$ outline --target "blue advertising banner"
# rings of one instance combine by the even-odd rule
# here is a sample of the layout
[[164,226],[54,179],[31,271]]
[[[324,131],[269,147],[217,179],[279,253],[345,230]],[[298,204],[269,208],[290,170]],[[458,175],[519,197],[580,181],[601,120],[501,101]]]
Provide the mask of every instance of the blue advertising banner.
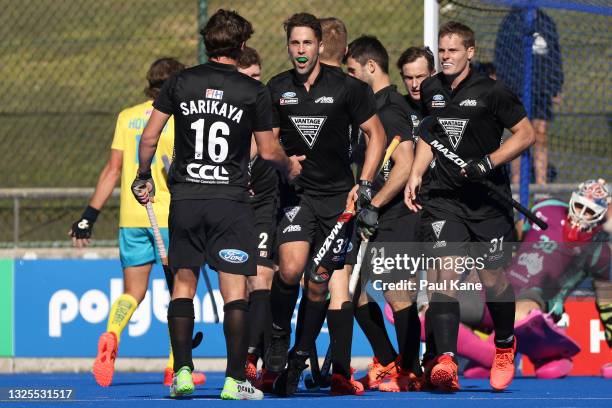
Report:
[[[14,269],[15,307],[15,338],[14,351],[16,357],[95,357],[97,350],[97,341],[100,334],[106,330],[107,319],[112,303],[122,292],[123,287],[121,266],[118,260],[16,260]],[[167,309],[169,296],[161,267],[156,265],[152,271],[147,294],[121,336],[119,357],[164,357],[168,354]],[[193,353],[194,357],[225,357],[225,343],[223,335],[223,303],[218,287],[216,272],[208,270],[221,323],[215,324],[211,295],[201,277],[194,302],[195,310],[195,330],[204,332],[204,341]],[[361,331],[355,323],[353,355],[371,355],[371,349]],[[324,354],[330,340],[325,326],[317,342],[319,353]],[[292,321],[295,326],[297,308]]]

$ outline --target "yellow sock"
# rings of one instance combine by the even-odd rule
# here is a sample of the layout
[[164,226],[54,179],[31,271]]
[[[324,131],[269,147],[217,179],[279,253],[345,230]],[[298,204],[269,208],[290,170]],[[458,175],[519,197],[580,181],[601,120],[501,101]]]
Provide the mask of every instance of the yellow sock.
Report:
[[107,327],[107,331],[115,334],[117,338],[117,342],[119,342],[121,333],[123,331],[137,307],[138,303],[134,297],[128,294],[121,294],[113,304],[110,312]]
[[172,348],[171,342],[170,341],[169,348],[169,353],[167,365],[167,368],[169,368],[173,369],[174,364],[174,360]]

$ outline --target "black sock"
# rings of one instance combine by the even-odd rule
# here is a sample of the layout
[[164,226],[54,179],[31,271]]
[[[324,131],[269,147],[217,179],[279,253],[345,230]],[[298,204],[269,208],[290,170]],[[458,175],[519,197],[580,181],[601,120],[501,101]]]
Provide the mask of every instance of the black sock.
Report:
[[318,302],[310,300],[308,300],[304,309],[302,329],[299,334],[296,332],[296,339],[294,348],[292,353],[308,356],[323,325],[326,316],[327,306],[327,301]]
[[460,307],[458,301],[454,298],[435,291],[430,302],[431,315],[437,354],[452,353],[455,357],[457,353],[457,342],[460,319]]
[[375,356],[384,367],[396,359],[397,354],[390,340],[384,324],[384,320],[382,312],[379,306],[376,302],[369,302],[355,309],[355,317],[358,323],[368,340],[373,350]]
[[188,366],[193,371],[194,368],[192,358],[192,341],[194,325],[194,309],[193,300],[188,298],[178,298],[169,302],[167,317],[174,359],[174,368],[175,374],[181,367]]
[[299,293],[299,284],[291,285],[284,282],[280,276],[278,271],[274,276],[272,283],[271,296],[270,296],[272,311],[272,321],[276,328],[288,334],[291,333],[291,321]]
[[337,374],[342,375],[346,378],[350,378],[350,370],[351,352],[353,328],[353,307],[351,302],[344,302],[340,310],[328,310],[327,317],[331,346],[333,374]]
[[514,292],[512,287],[509,284],[502,293],[496,296],[487,290],[487,305],[493,321],[495,333],[495,343],[498,348],[509,348],[513,346],[514,336],[514,321],[516,304]]
[[269,343],[271,330],[271,315],[270,290],[257,290],[250,293],[249,300],[249,310],[248,314],[249,330],[249,339],[248,348],[249,352],[262,356]]
[[416,302],[410,306],[397,312],[393,312],[399,352],[402,357],[400,364],[402,369],[411,371],[417,375],[421,375],[421,369],[419,360],[420,342],[420,323]]
[[431,302],[425,313],[425,349],[424,360],[435,358],[438,354],[436,347],[434,335],[433,325],[433,321],[434,317],[432,316],[431,307]]
[[227,354],[227,365],[225,375],[239,381],[245,381],[245,363],[247,354],[248,342],[247,332],[248,328],[247,322],[248,310],[248,304],[245,299],[240,299],[224,304],[224,317],[223,328],[225,337]]

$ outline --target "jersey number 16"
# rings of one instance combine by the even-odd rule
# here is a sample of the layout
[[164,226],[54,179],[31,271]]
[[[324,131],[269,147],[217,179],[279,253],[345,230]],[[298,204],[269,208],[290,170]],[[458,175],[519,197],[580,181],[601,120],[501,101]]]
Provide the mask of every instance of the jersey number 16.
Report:
[[[212,123],[209,129],[208,140],[208,155],[213,162],[220,163],[224,161],[227,157],[229,149],[228,142],[223,136],[229,136],[230,132],[229,126],[226,123],[219,121]],[[205,119],[199,119],[191,124],[191,129],[196,130],[195,145],[195,159],[201,160],[203,157],[204,143],[204,135]],[[221,135],[217,135],[220,131]]]

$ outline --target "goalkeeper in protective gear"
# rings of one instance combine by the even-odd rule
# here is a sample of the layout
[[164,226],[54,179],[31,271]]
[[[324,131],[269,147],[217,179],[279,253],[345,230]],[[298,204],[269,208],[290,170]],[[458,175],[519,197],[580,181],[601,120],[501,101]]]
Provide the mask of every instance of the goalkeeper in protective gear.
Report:
[[[533,225],[525,232],[524,240],[508,272],[508,278],[515,291],[517,299],[515,322],[515,331],[518,343],[518,351],[530,358],[535,367],[535,373],[538,378],[559,378],[569,374],[573,366],[571,357],[580,351],[580,346],[555,324],[563,315],[563,304],[568,295],[588,277],[592,277],[596,298],[596,305],[603,323],[608,344],[612,348],[612,284],[610,280],[610,228],[606,231],[604,224],[608,218],[606,226],[610,227],[610,203],[612,197],[610,188],[603,179],[585,181],[572,193],[569,205],[556,199],[546,199],[536,204],[532,210],[547,220],[549,227],[545,232]],[[479,347],[466,347],[472,336],[466,331],[465,336],[459,336],[460,349],[466,350],[470,355],[461,354],[472,361],[463,373],[468,378],[484,377],[489,368],[478,354],[493,346],[489,343],[484,343]],[[612,379],[612,363],[602,366],[602,376]]]
[[[123,110],[118,117],[110,157],[100,174],[97,185],[88,205],[80,218],[72,226],[69,233],[75,247],[81,248],[89,245],[94,225],[100,212],[112,193],[117,181],[121,177],[121,187],[119,233],[120,258],[123,270],[124,293],[117,298],[111,308],[107,325],[107,331],[100,336],[98,344],[98,353],[92,370],[97,383],[102,386],[109,386],[112,382],[115,361],[121,334],[136,309],[145,296],[147,289],[152,265],[160,261],[146,212],[133,197],[131,190],[132,178],[138,166],[138,162],[134,159],[137,155],[138,141],[152,111],[152,101],[157,95],[166,79],[185,68],[183,64],[173,58],[161,58],[153,63],[147,73],[148,86],[145,91],[148,101]],[[172,120],[165,129],[161,138],[158,156],[152,168],[152,176],[157,187],[157,195],[153,207],[159,221],[161,233],[167,248],[168,242],[168,232],[167,225],[170,197],[166,184],[162,156],[172,157],[174,138],[174,125]],[[173,356],[170,350],[169,361],[164,374],[164,383],[172,382],[173,372]],[[202,373],[194,373],[194,382],[202,384],[206,379]]]

